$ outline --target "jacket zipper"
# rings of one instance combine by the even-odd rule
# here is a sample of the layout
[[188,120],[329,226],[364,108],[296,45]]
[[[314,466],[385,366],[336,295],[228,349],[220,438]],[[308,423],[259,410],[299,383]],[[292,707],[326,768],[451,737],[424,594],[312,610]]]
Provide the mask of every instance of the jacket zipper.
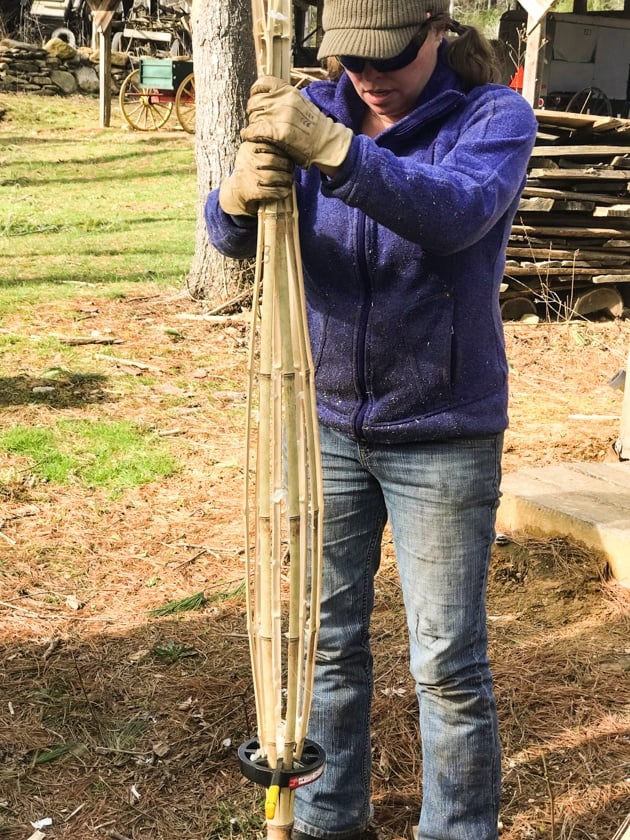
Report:
[[[356,373],[359,405],[353,420],[353,429],[356,440],[364,440],[363,425],[368,409],[368,399],[365,369],[365,353],[367,328],[370,312],[370,287],[368,270],[369,266],[366,254],[366,215],[357,209],[357,253],[359,276],[365,278],[364,287],[364,299],[359,324],[356,349]],[[429,110],[424,119],[423,124],[443,116],[458,107],[464,97],[461,95],[445,103],[440,103],[438,109]],[[400,136],[417,130],[418,122],[404,129],[397,128]]]

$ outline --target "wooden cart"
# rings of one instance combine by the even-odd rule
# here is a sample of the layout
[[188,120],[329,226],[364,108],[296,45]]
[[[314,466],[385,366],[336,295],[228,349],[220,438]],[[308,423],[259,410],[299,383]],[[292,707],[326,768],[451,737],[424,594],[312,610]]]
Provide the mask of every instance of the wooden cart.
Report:
[[132,128],[143,131],[155,130],[165,125],[174,110],[181,126],[187,133],[195,133],[195,88],[192,59],[162,59],[141,57],[139,61],[139,67],[131,72],[124,81],[120,89],[119,102],[124,119]]

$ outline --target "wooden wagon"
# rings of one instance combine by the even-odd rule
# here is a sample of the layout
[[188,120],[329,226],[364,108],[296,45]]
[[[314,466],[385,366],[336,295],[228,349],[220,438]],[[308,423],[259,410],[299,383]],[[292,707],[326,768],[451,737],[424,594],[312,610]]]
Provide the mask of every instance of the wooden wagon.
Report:
[[171,59],[147,58],[142,56],[139,60],[139,66],[126,77],[120,89],[119,100],[121,111],[125,120],[132,128],[143,131],[155,130],[165,125],[174,110],[181,126],[187,133],[195,133],[195,86],[192,60],[175,58]]

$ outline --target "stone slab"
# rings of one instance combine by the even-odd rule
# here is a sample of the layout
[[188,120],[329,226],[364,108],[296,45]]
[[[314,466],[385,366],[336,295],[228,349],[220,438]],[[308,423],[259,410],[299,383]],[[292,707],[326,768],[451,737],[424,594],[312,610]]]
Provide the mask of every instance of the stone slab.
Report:
[[630,461],[614,463],[570,463],[537,468],[528,468],[504,475],[501,488],[503,494],[497,517],[497,531],[520,531],[541,537],[562,536],[577,541],[602,553],[609,563],[613,575],[622,585],[630,587]]

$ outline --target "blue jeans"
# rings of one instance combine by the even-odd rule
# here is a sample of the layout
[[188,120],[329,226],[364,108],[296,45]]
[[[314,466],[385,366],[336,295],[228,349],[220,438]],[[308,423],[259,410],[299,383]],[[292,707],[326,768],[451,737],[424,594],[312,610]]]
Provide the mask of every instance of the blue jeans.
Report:
[[499,491],[502,436],[400,445],[366,445],[354,443],[328,428],[320,428],[324,485],[324,563],[321,609],[321,625],[309,736],[327,751],[327,763],[321,779],[296,791],[294,827],[315,837],[341,840],[365,829],[370,819],[370,716],[373,682],[369,627],[374,600],[374,577],[380,562],[383,529],[389,518],[394,541],[410,637],[410,664],[419,703],[423,763],[422,796],[418,840],[496,840],[500,786],[500,751],[492,679],[488,663],[485,602],[488,570]]

